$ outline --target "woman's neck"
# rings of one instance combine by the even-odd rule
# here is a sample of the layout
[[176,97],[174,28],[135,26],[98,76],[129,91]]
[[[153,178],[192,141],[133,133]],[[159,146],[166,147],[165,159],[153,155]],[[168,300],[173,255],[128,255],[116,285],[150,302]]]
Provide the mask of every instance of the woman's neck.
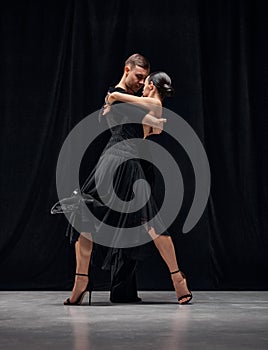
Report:
[[157,90],[153,90],[149,93],[148,97],[149,97],[157,99],[162,103],[162,99],[160,95]]

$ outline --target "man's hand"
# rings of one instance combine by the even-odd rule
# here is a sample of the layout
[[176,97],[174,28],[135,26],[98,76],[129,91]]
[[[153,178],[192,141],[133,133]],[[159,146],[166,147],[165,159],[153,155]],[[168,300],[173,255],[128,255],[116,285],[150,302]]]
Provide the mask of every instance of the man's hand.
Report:
[[145,134],[145,138],[151,135],[156,134],[158,135],[162,133],[164,125],[167,121],[167,119],[163,118],[157,118],[149,114],[148,114],[144,117],[143,122],[144,126],[146,126],[145,130],[146,130]]
[[148,136],[156,134],[161,134],[163,130],[163,128],[152,128],[150,134],[149,132]]

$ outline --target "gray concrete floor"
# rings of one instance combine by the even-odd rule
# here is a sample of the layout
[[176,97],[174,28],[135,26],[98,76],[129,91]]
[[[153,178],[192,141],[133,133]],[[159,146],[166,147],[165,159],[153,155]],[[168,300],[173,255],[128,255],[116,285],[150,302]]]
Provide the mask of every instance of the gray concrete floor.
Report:
[[194,297],[190,305],[181,306],[176,303],[175,292],[155,292],[144,291],[139,293],[143,300],[141,304],[110,304],[109,299],[109,292],[93,291],[92,306],[63,306],[62,301],[71,294],[67,292],[0,292],[0,350],[22,349],[33,350],[45,349],[56,350],[60,349],[69,350],[122,349],[126,350],[145,349],[162,349],[169,350],[200,349],[204,350],[211,349],[268,349],[268,292],[256,292],[248,291],[238,292],[203,291],[193,292]]

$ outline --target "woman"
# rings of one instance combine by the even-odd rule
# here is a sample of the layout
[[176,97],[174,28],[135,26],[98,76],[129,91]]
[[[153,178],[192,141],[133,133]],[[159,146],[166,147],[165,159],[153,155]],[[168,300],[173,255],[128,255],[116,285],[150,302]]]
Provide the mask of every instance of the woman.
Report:
[[[146,179],[138,157],[137,147],[131,140],[135,138],[143,138],[153,134],[159,134],[162,130],[165,119],[161,118],[161,110],[163,98],[172,94],[173,90],[169,76],[163,72],[152,73],[146,80],[143,91],[143,97],[137,97],[118,92],[111,92],[106,99],[106,104],[103,113],[111,130],[112,135],[96,167],[87,179],[79,192],[75,192],[71,198],[64,199],[54,205],[51,213],[59,213],[64,212],[66,202],[69,211],[73,203],[73,220],[80,217],[82,224],[85,224],[85,230],[81,230],[81,235],[88,239],[103,233],[106,224],[119,228],[113,242],[117,242],[125,234],[124,227],[138,227],[137,234],[133,237],[132,246],[139,242],[144,232],[152,237],[156,246],[169,269],[176,293],[180,304],[188,303],[192,298],[192,294],[188,290],[185,276],[179,270],[172,241],[169,233],[161,230],[162,224],[161,220],[155,221],[156,227],[148,227],[147,222],[159,212],[152,196],[142,208],[133,213],[128,210],[128,204],[133,198],[133,185],[136,180]],[[134,121],[128,110],[124,112],[119,110],[108,112],[116,107],[111,105],[119,101],[137,105],[141,112],[135,115]],[[110,208],[115,200],[114,193],[125,203],[123,212],[114,211]],[[67,299],[65,304],[72,305],[80,304],[87,290],[84,290],[74,302]],[[98,220],[89,220],[80,202],[86,205]],[[146,186],[140,190],[139,194],[135,193],[137,200],[147,191]],[[98,187],[104,186],[103,196],[99,194]],[[110,181],[109,174],[116,174],[115,181]],[[135,248],[130,248],[130,254],[135,253]],[[117,125],[118,117],[123,123]],[[145,116],[143,110],[150,111]],[[109,206],[104,205],[109,202]],[[161,231],[161,235],[156,234]]]

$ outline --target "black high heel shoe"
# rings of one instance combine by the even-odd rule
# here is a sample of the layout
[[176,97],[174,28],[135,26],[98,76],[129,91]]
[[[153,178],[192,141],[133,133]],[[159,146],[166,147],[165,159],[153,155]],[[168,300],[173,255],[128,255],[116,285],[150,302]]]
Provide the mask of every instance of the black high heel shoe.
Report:
[[[64,300],[64,305],[81,305],[85,296],[87,292],[89,292],[89,296],[88,305],[91,305],[91,302],[92,288],[91,284],[88,282],[86,289],[80,294],[75,302],[71,302],[69,297],[65,302]],[[81,276],[85,276],[90,277],[86,274],[76,273],[75,275]]]
[[[191,292],[188,294],[186,294],[179,297],[178,300],[179,304],[182,305],[189,303],[192,298],[193,297]],[[185,281],[187,289],[186,277],[185,275],[182,271],[178,270],[177,270],[173,272],[170,272],[171,275],[175,274],[179,272],[180,272],[182,277]],[[184,299],[186,298],[190,298],[189,299],[183,302],[179,302]]]

